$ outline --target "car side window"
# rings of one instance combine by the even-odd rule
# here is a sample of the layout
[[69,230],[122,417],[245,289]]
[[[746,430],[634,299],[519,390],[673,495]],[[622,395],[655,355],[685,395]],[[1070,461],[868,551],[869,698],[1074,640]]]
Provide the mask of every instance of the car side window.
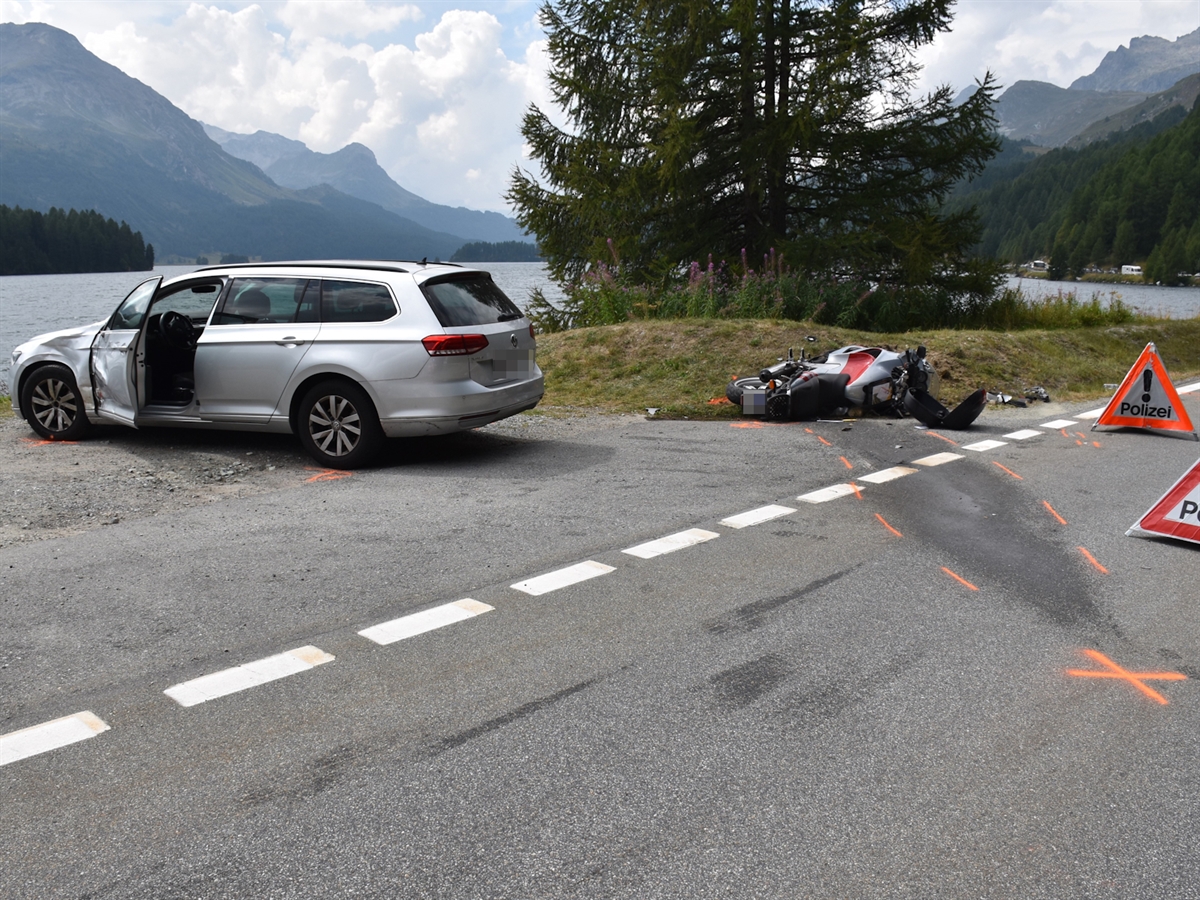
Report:
[[176,311],[189,317],[194,324],[202,325],[207,320],[221,288],[220,281],[207,283],[188,285],[158,296],[153,303],[153,313],[159,315],[168,311]]
[[252,278],[234,278],[219,311],[213,316],[212,325],[277,324],[311,321],[316,321],[317,294],[315,282],[300,278]]
[[393,317],[399,311],[387,287],[383,285],[348,281],[322,280],[321,285],[321,320],[326,323],[351,322],[379,322]]

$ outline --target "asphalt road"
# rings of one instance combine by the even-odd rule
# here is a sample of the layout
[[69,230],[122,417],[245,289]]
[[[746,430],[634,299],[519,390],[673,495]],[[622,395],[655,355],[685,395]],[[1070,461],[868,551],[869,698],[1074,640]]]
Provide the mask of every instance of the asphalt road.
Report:
[[[1089,406],[987,411],[970,433],[933,436],[908,420],[755,427],[616,419],[563,430],[490,431],[394,446],[383,466],[335,480],[309,482],[6,549],[0,574],[0,735],[89,711],[95,736],[0,766],[0,895],[6,898],[477,897],[795,898],[804,897],[1200,898],[1200,546],[1123,534],[1200,454],[1200,443],[1140,432],[1089,432],[1087,420],[1057,429],[1040,427]],[[163,693],[170,687],[307,646],[293,674],[187,707]],[[381,646],[358,631],[470,598],[445,626]],[[536,595],[511,586],[585,562],[603,574]],[[693,528],[716,536],[645,560],[622,551]],[[959,457],[879,484],[870,475],[946,451]],[[1127,678],[1070,675],[1070,670],[1115,673],[1087,650],[1143,677],[1162,704]],[[722,521],[771,504],[795,510],[740,529]],[[860,490],[817,504],[796,497],[852,480]],[[990,451],[962,447],[985,437],[1007,441]],[[1186,408],[1200,422],[1200,393],[1190,393]]]

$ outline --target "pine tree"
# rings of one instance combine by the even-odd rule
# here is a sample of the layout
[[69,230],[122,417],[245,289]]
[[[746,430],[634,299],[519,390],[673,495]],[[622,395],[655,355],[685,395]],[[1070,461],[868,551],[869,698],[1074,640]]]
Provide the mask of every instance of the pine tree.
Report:
[[535,234],[554,277],[575,281],[593,261],[619,262],[623,271],[647,282],[667,277],[710,253],[731,261],[778,251],[793,267],[812,273],[858,276],[890,285],[935,283],[954,290],[991,291],[995,270],[970,264],[965,255],[978,236],[973,212],[941,213],[938,206],[956,181],[979,170],[998,147],[991,112],[996,87],[989,75],[970,99],[956,108],[948,85],[915,101],[909,94],[919,69],[912,52],[949,28],[951,0],[708,0],[564,0],[545,4],[540,12],[548,37],[553,98],[568,123],[560,129],[542,109],[529,108],[522,129],[542,176],[515,170],[508,194],[521,225]]

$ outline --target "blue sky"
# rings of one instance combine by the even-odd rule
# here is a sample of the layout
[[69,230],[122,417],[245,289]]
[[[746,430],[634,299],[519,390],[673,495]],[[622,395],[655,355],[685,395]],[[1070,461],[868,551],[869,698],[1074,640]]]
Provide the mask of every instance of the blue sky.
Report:
[[[316,151],[331,152],[354,140],[366,144],[400,185],[436,202],[507,212],[502,197],[513,167],[523,162],[520,119],[530,102],[549,109],[544,38],[537,23],[537,2],[391,2],[299,0],[254,3],[153,0],[0,0],[0,22],[42,21],[70,31],[91,51],[157,90],[196,119],[236,132],[271,131],[303,141]],[[919,54],[926,68],[919,86],[923,91],[948,81],[957,91],[991,68],[1004,85],[1030,78],[1064,86],[1095,69],[1106,52],[1145,34],[1173,39],[1200,27],[1200,1],[1187,0],[960,0],[953,29]]]

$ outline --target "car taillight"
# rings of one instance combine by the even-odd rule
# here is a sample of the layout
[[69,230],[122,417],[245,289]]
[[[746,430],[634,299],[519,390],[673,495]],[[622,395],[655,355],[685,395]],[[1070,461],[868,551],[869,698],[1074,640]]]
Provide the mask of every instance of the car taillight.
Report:
[[533,323],[531,322],[529,327],[529,331],[531,339],[535,339],[536,337]]
[[469,355],[479,352],[488,346],[488,340],[485,335],[479,334],[455,335],[431,335],[422,339],[422,343],[430,356],[448,356]]

